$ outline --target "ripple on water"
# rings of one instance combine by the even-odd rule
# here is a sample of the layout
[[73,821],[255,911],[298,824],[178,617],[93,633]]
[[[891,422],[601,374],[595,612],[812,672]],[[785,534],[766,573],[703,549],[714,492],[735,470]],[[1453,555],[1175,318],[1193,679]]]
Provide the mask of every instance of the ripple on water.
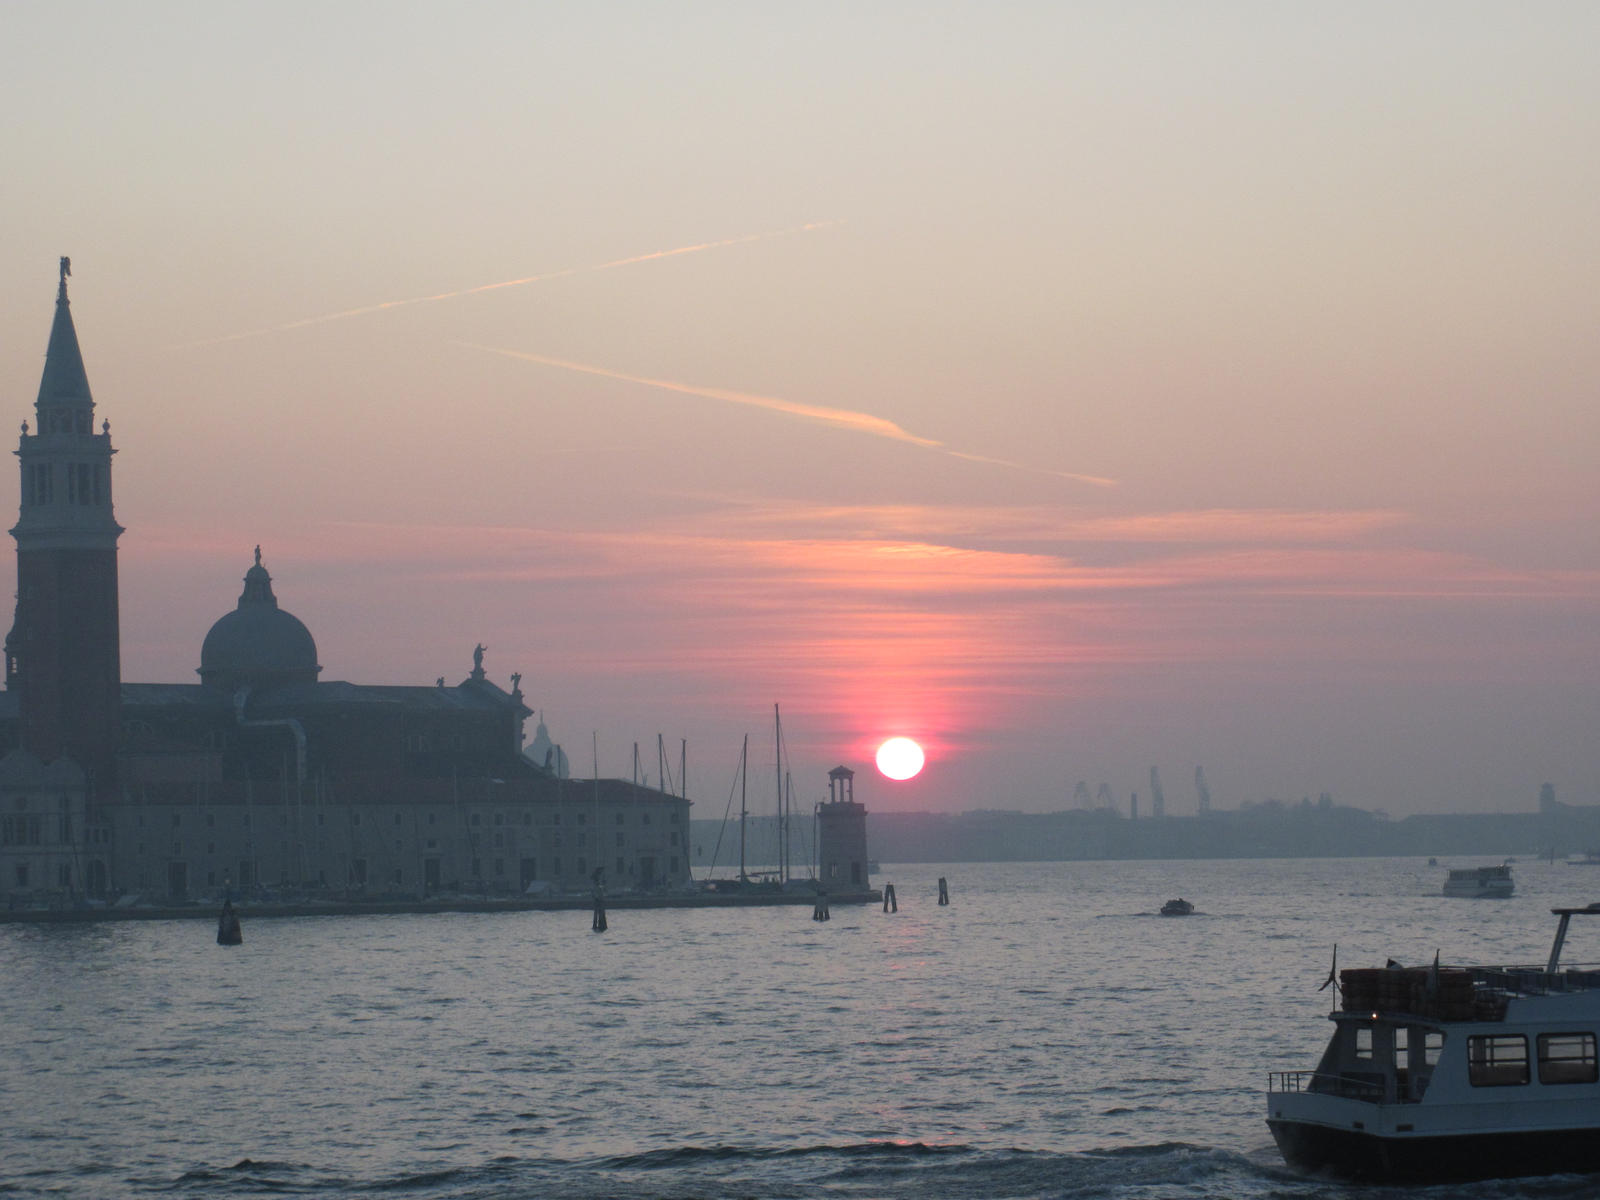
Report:
[[[804,910],[620,912],[605,940],[557,914],[276,921],[225,960],[194,922],[144,922],[82,930],[0,925],[0,964],[23,985],[8,991],[8,1053],[0,1058],[0,1095],[27,1097],[24,1120],[0,1124],[0,1195],[404,1196],[427,1200],[496,1196],[1089,1196],[1117,1198],[1374,1196],[1286,1173],[1266,1144],[1259,1087],[1265,1071],[1312,1067],[1324,1038],[1325,998],[1316,994],[1335,940],[1343,962],[1421,961],[1539,957],[1558,879],[1519,864],[1519,895],[1491,914],[1419,895],[1390,861],[1183,864],[1183,888],[1222,916],[1186,923],[1143,919],[1171,888],[1172,863],[926,866],[898,871],[902,913],[842,908],[823,926]],[[1451,1195],[1565,1200],[1589,1194],[1562,1179]],[[967,879],[948,911],[923,904],[939,874]]]

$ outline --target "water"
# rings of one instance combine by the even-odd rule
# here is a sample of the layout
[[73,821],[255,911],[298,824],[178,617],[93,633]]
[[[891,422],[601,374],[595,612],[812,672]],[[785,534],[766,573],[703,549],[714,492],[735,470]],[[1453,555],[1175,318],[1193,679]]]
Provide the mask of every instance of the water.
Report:
[[[809,909],[613,911],[608,934],[591,934],[587,912],[247,920],[243,948],[216,947],[210,922],[136,922],[73,926],[0,926],[0,982],[5,1028],[0,1074],[0,1196],[699,1197],[1371,1197],[1420,1193],[1330,1184],[1283,1168],[1262,1119],[1267,1072],[1313,1067],[1327,1035],[1328,993],[1317,993],[1336,941],[1342,966],[1404,962],[1542,961],[1554,926],[1547,909],[1600,897],[1600,870],[1520,862],[1515,899],[1485,903],[1439,897],[1444,870],[1413,860],[911,865],[887,869],[901,912],[836,906],[831,923],[812,923]],[[1561,1178],[1434,1189],[1437,1196],[1589,1197],[1594,1181]],[[1600,961],[1600,927],[1574,930],[1572,957]],[[1200,908],[1187,919],[1154,916],[1161,901],[1181,893]],[[937,876],[950,877],[952,906],[935,906]]]

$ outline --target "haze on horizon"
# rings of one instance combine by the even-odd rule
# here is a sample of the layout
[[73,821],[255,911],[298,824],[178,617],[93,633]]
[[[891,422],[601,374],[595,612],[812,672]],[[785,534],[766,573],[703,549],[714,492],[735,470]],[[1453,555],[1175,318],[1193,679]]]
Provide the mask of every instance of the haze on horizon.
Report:
[[[676,5],[100,5],[20,2],[1,11],[0,391],[14,422],[31,418],[62,254],[91,385],[116,440],[124,679],[191,682],[208,625],[233,605],[258,542],[280,598],[315,634],[325,679],[420,684],[466,676],[475,642],[500,683],[513,671],[580,773],[629,774],[633,741],[653,773],[655,735],[687,740],[696,816],[718,816],[746,731],[758,766],[780,701],[800,801],[820,799],[829,766],[851,764],[868,809],[1070,808],[1076,781],[1139,793],[1158,764],[1171,813],[1193,812],[1192,769],[1203,763],[1216,805],[1317,795],[1387,812],[1530,810],[1544,780],[1568,803],[1600,803],[1594,736],[1600,656],[1600,353],[1596,341],[1600,9],[1588,4]],[[872,748],[893,734],[920,740],[929,766],[902,784],[871,770]]]

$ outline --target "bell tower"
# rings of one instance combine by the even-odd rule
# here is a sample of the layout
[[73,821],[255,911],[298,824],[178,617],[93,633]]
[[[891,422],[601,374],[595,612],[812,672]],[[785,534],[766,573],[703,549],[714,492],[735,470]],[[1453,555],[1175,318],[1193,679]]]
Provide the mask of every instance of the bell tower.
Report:
[[66,293],[71,260],[62,257],[55,312],[37,401],[35,430],[24,420],[17,454],[21,471],[20,517],[10,532],[17,542],[18,583],[15,624],[5,641],[6,688],[18,690],[22,747],[48,762],[67,756],[87,771],[93,792],[106,796],[113,782],[121,699],[117,563],[117,542],[122,530],[113,517],[110,423],[93,430],[94,406]]

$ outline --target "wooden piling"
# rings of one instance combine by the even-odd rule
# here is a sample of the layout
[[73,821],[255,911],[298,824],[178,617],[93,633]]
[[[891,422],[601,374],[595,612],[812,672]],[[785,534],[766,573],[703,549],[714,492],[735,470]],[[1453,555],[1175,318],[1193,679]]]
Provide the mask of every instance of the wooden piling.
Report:
[[885,884],[883,891],[883,912],[898,912],[898,907],[894,884]]
[[216,941],[220,945],[242,945],[242,936],[241,925],[236,913],[231,904],[231,899],[226,899],[219,917]]
[[946,878],[941,876],[938,880],[938,905],[943,906],[948,906],[949,902],[949,897],[948,886]]

